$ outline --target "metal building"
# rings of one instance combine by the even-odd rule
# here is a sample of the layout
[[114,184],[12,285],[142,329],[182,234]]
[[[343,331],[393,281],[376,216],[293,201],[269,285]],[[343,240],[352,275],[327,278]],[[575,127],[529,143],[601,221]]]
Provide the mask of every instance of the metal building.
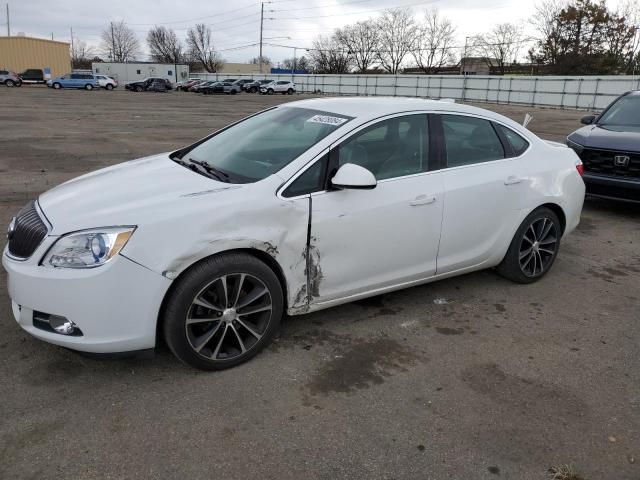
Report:
[[181,64],[162,64],[150,62],[129,62],[125,63],[115,62],[94,62],[92,65],[92,70],[94,74],[105,75],[112,77],[122,84],[141,80],[145,78],[152,77],[163,78],[172,82],[183,81],[189,79],[189,66]]
[[9,37],[0,37],[0,69],[6,69],[19,73],[27,69],[40,69],[44,71],[46,76],[50,75],[52,77],[69,73],[71,69],[70,43],[64,42],[21,36],[13,36]]

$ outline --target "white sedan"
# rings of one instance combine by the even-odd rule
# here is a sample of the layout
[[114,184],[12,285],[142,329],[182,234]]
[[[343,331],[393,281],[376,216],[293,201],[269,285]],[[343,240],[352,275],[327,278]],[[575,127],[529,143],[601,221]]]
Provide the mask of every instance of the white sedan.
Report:
[[265,94],[272,95],[275,93],[279,93],[292,95],[296,91],[296,87],[294,82],[289,81],[273,81],[261,86],[260,89],[260,93]]
[[17,324],[35,337],[68,348],[97,353],[130,352],[154,348],[161,335],[179,359],[201,369],[224,369],[250,359],[271,341],[283,314],[297,315],[493,266],[508,279],[524,284],[538,280],[551,269],[563,238],[578,225],[585,191],[581,162],[572,149],[543,141],[513,121],[487,110],[444,102],[393,98],[329,98],[287,103],[253,115],[179,150],[117,165],[71,180],[45,193],[24,207],[11,222],[3,261]]

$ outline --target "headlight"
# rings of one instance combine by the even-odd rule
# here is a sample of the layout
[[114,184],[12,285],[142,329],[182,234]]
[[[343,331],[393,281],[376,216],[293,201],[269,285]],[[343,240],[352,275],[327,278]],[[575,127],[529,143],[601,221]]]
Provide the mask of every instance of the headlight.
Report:
[[583,151],[584,147],[581,145],[567,138],[566,140],[567,146],[575,151],[578,155]]
[[47,267],[72,268],[93,268],[104,264],[117,255],[126,244],[133,233],[136,227],[110,227],[100,229],[86,230],[65,235],[58,239],[44,256],[41,264]]

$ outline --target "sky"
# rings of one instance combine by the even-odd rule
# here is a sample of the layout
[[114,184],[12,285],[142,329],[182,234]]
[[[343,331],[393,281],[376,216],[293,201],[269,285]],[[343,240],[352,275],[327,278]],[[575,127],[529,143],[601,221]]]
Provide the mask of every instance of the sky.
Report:
[[[168,0],[141,1],[137,0],[110,0],[106,2],[79,0],[9,0],[11,34],[23,32],[28,36],[48,38],[70,42],[72,27],[74,39],[83,41],[93,47],[95,53],[100,53],[100,35],[109,22],[124,20],[135,32],[143,48],[140,60],[147,60],[146,35],[149,28],[159,24],[174,29],[179,37],[184,40],[187,29],[197,23],[210,24],[215,47],[227,62],[245,62],[258,55],[258,47],[261,3],[249,0],[239,0],[232,2],[217,0],[190,0],[183,2]],[[418,20],[427,8],[435,8],[456,26],[458,45],[464,45],[465,37],[487,32],[497,23],[522,23],[526,35],[534,35],[528,21],[535,9],[535,0],[277,0],[264,3],[264,43],[288,46],[265,45],[263,51],[275,64],[294,55],[294,46],[303,49],[310,46],[317,35],[328,35],[337,27],[379,16],[384,9],[394,7],[410,7]],[[5,9],[0,7],[0,23],[5,24]],[[0,28],[0,34],[6,34],[6,26]],[[297,57],[305,54],[304,50],[297,50]]]

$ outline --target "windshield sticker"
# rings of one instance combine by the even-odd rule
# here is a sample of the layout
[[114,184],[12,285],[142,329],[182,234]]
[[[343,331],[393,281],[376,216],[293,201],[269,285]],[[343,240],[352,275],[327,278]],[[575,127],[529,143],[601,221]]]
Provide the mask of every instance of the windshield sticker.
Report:
[[331,125],[338,126],[348,121],[348,119],[344,118],[337,117],[324,115],[316,115],[307,120],[307,122],[316,123],[327,124]]

